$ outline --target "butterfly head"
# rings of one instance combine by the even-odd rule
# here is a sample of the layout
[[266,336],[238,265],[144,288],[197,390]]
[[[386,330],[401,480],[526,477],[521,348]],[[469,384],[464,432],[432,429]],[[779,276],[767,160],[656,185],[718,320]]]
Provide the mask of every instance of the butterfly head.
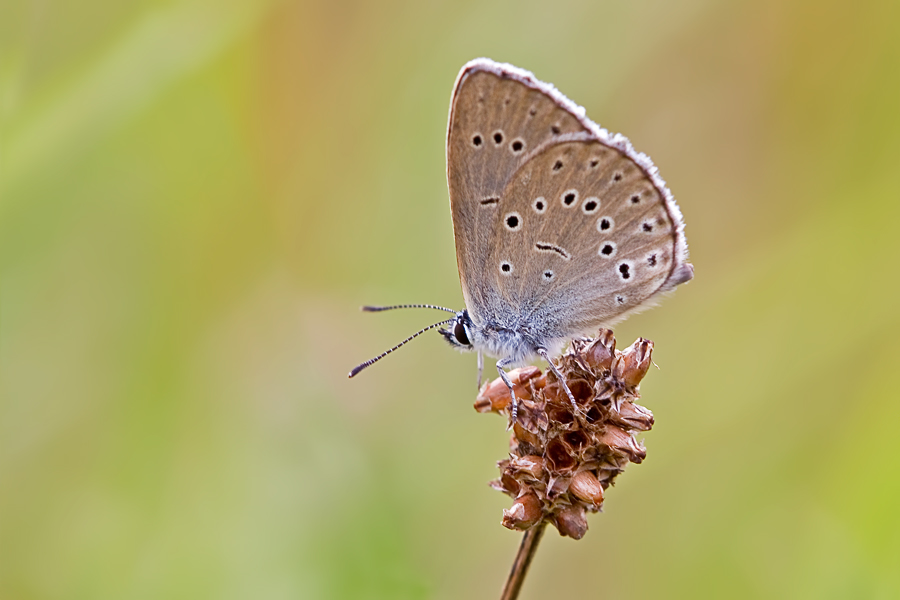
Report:
[[519,365],[536,356],[539,348],[552,348],[558,352],[564,339],[557,336],[547,337],[534,323],[517,319],[511,322],[507,320],[489,320],[485,323],[475,323],[467,310],[461,310],[448,324],[448,328],[438,330],[451,346],[462,351],[475,351],[488,356],[504,359],[506,364]]
[[476,329],[466,309],[456,313],[456,317],[451,323],[449,327],[445,329],[440,329],[439,331],[451,346],[464,351],[474,350],[472,341],[473,337],[472,332]]

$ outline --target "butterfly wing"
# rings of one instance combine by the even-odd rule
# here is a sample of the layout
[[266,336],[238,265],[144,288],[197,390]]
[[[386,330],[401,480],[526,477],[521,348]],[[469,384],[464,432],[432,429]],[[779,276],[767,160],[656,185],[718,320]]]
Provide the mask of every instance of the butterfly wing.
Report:
[[482,277],[486,276],[501,194],[518,168],[535,149],[549,140],[567,133],[587,131],[578,116],[578,108],[567,101],[551,87],[538,81],[529,73],[510,65],[502,65],[486,59],[476,59],[463,67],[455,85],[450,108],[447,149],[448,180],[459,273],[466,304],[476,321],[481,310],[489,301]]
[[489,322],[534,331],[536,339],[565,337],[608,324],[641,307],[655,295],[692,278],[692,267],[686,263],[687,250],[680,211],[649,158],[634,151],[626,137],[610,134],[586,118],[583,111],[551,86],[516,68],[480,58],[466,65],[459,75],[452,100],[448,136],[448,176],[459,272],[467,306],[475,323]]
[[502,193],[491,232],[493,244],[488,261],[488,289],[497,290],[494,304],[504,311],[516,306],[520,321],[546,339],[594,332],[599,325],[610,325],[632,311],[646,305],[655,295],[691,278],[693,269],[685,263],[686,246],[680,214],[648,170],[626,151],[603,142],[592,133],[571,134],[544,144],[521,164]]

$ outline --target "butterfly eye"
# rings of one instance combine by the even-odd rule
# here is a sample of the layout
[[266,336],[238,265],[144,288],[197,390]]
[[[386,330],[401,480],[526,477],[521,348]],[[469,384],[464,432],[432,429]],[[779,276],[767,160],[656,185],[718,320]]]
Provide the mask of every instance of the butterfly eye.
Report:
[[468,346],[472,344],[471,343],[468,337],[465,326],[461,321],[457,321],[454,327],[453,333],[457,341],[464,345]]

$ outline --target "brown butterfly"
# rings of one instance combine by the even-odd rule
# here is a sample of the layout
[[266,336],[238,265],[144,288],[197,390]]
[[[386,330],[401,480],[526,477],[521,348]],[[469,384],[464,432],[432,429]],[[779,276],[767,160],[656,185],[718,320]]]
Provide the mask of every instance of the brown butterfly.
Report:
[[559,376],[551,359],[571,337],[592,333],[652,304],[658,296],[692,279],[681,212],[649,157],[635,151],[624,136],[607,132],[586,117],[585,112],[555,89],[521,68],[480,58],[466,64],[458,76],[451,100],[447,146],[447,172],[458,266],[466,309],[459,312],[429,304],[364,308],[372,312],[404,307],[429,307],[455,313],[453,318],[427,327],[381,355],[354,368],[350,377],[425,331],[448,324],[441,332],[452,346],[478,352],[479,386],[484,354],[498,358],[497,367],[513,398],[512,419],[516,418],[516,398],[505,370],[542,356]]

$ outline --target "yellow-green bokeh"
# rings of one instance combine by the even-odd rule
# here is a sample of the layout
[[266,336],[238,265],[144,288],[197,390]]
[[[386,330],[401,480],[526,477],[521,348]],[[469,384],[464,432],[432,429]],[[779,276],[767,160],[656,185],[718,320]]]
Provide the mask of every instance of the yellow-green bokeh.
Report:
[[547,535],[524,588],[524,598],[900,598],[900,349],[900,5],[890,2],[739,1],[381,2],[48,2],[11,0],[0,7],[0,599],[159,598],[496,598],[520,537],[498,524],[508,499],[486,487],[507,447],[502,419],[473,412],[475,363],[430,334],[352,381],[348,369],[431,321],[431,313],[361,315],[359,304],[428,301],[461,308],[445,180],[444,137],[450,89],[460,65],[479,55],[512,62],[557,85],[603,126],[626,134],[656,161],[683,209],[696,279],[655,308],[617,327],[621,345],[641,335],[656,340],[656,363],[641,390],[658,423],[645,437],[649,458],[622,475],[582,542]]

